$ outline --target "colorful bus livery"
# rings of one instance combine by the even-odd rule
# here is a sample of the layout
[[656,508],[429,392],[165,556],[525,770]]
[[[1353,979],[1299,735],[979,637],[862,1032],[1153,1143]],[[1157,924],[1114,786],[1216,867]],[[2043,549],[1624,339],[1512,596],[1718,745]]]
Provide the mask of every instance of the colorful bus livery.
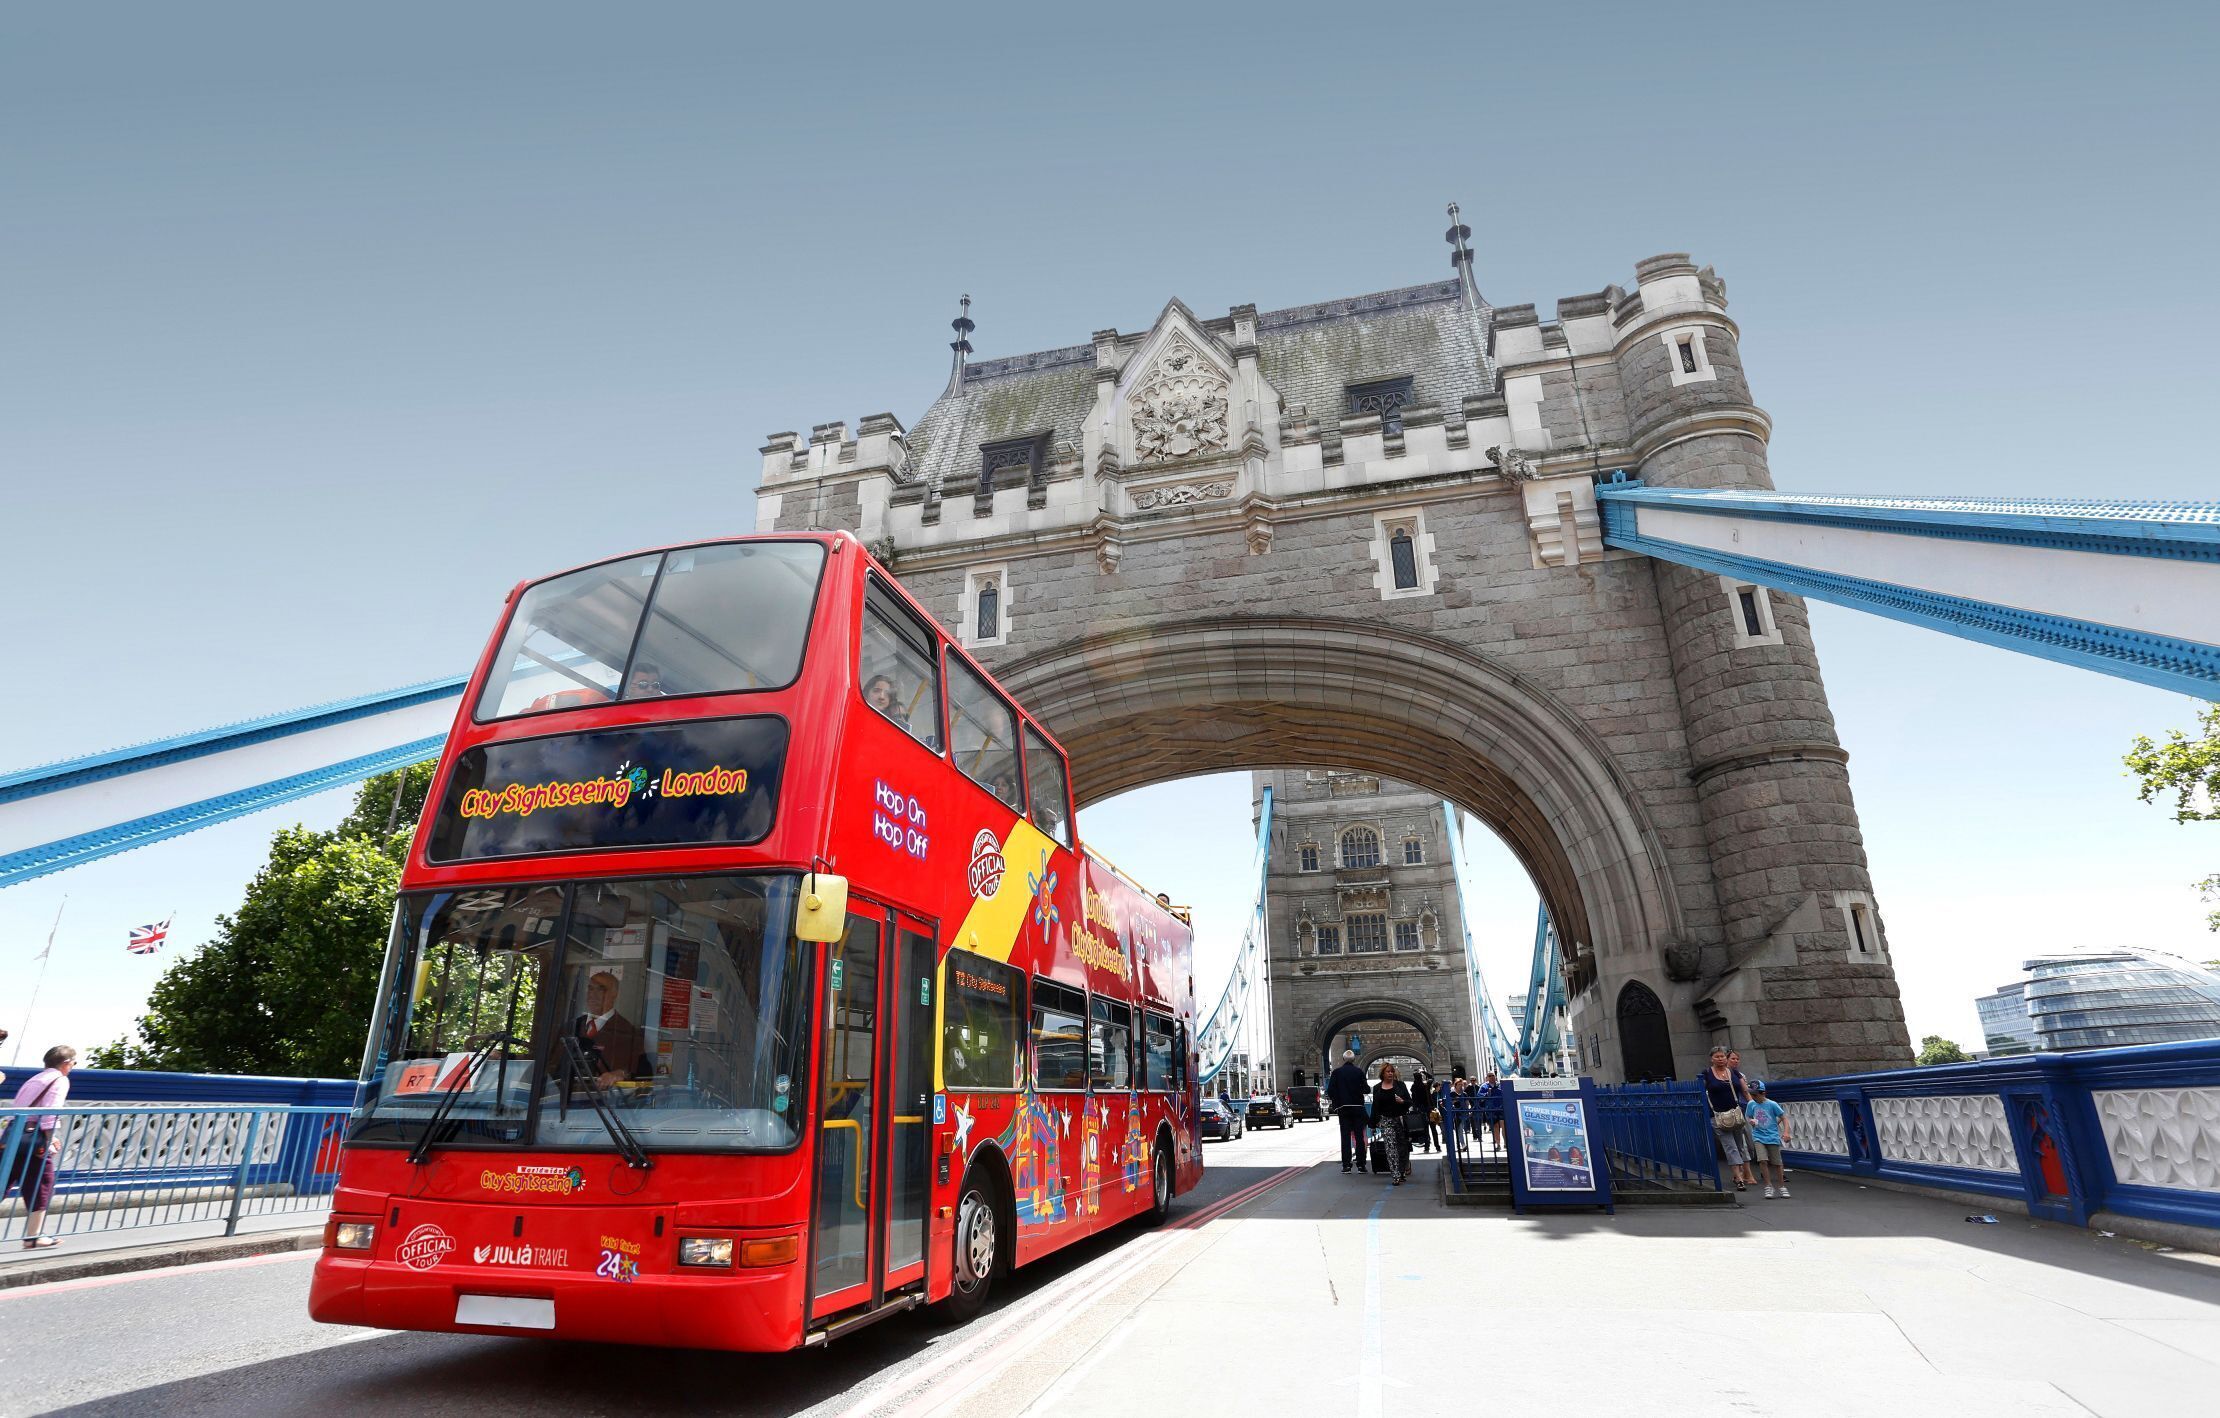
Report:
[[975,1311],[1000,1272],[1130,1218],[1161,1213],[1199,1180],[1191,940],[1185,921],[1077,842],[1063,751],[846,534],[743,538],[623,557],[519,587],[463,699],[406,869],[338,1191],[311,1293],[311,1314],[329,1322],[751,1350],[796,1348],[924,1302]]

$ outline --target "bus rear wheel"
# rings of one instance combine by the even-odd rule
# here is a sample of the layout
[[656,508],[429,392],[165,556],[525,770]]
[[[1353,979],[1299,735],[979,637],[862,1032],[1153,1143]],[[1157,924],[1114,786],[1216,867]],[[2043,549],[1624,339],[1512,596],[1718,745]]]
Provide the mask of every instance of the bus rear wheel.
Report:
[[959,1322],[976,1316],[985,1307],[999,1262],[1000,1232],[996,1191],[979,1172],[968,1175],[957,1207],[951,1292],[939,1308],[948,1319]]

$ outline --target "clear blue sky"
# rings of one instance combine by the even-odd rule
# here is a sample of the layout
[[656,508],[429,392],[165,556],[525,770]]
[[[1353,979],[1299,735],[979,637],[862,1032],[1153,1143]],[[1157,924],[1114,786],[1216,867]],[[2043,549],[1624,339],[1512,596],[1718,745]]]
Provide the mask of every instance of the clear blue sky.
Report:
[[[1172,294],[1199,310],[1285,305],[1445,277],[1442,204],[1463,203],[1491,300],[1541,303],[1629,279],[1637,258],[1684,249],[1725,276],[1784,489],[2220,497],[2207,431],[2216,383],[2214,20],[2203,6],[1524,7],[1007,9],[532,5],[206,5],[10,8],[0,24],[0,496],[8,538],[0,637],[40,674],[1,709],[7,768],[447,673],[468,662],[516,579],[624,547],[747,529],[762,434],[888,408],[913,421],[943,382],[955,296],[972,292],[982,357],[1144,324]],[[2118,759],[2132,733],[2191,720],[2182,699],[1818,607],[1814,620],[1914,1029],[1974,1036],[1971,1002],[2035,948],[2122,940],[2213,954],[2190,882],[2220,865],[2220,829],[2178,827],[2135,801]],[[187,943],[234,901],[279,821],[334,821],[337,796],[0,894],[0,1018],[18,1027],[30,963],[63,892],[71,898],[35,1033],[92,1044],[119,1032],[161,964],[123,954],[125,928],[175,909]],[[1111,853],[1229,929],[1247,850],[1247,789],[1237,778],[1166,787],[1088,815]],[[1523,957],[1533,897],[1499,855],[1481,863],[1481,922],[1499,979]]]

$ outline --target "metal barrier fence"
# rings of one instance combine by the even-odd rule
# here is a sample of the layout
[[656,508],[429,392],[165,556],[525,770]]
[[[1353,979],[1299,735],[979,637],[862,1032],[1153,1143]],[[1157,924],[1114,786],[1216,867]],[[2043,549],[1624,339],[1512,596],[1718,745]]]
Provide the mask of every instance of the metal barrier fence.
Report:
[[[1608,1161],[1615,1189],[1724,1189],[1708,1107],[1699,1083],[1603,1086],[1595,1089],[1595,1109],[1590,1121],[1596,1145]],[[1453,1193],[1509,1187],[1509,1161],[1504,1137],[1505,1109],[1501,1094],[1445,1097],[1440,1102],[1447,1148],[1445,1184]]]
[[53,1108],[0,1108],[0,1173],[10,1190],[0,1208],[0,1242],[24,1238],[30,1187],[18,1186],[39,1119],[55,1119],[49,1146],[57,1176],[43,1234],[57,1236],[219,1223],[226,1236],[262,1217],[321,1214],[337,1181],[340,1151],[349,1115],[348,1108],[280,1105],[96,1105]]
[[1478,1095],[1441,1095],[1437,1104],[1442,1116],[1441,1128],[1445,1144],[1444,1182],[1449,1192],[1461,1194],[1480,1188],[1509,1187],[1508,1157],[1503,1140],[1504,1108],[1500,1094]]
[[1615,1186],[1724,1188],[1709,1106],[1700,1083],[1602,1085],[1596,1089],[1594,1126],[1597,1143],[1609,1160]]
[[2220,1039],[2059,1054],[2036,1054],[1971,1063],[1774,1082],[1769,1095],[1787,1110],[1790,1132],[1784,1154],[1795,1167],[2010,1199],[2037,1216],[2084,1226],[2095,1213],[2220,1229]]

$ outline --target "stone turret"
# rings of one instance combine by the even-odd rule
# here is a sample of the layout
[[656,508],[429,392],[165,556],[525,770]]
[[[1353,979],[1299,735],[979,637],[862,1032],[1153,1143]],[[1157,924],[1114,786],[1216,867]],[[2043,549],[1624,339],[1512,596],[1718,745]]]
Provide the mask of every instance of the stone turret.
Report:
[[[1770,1072],[1809,1074],[1904,1061],[1910,1054],[1841,748],[1825,693],[1802,599],[1662,562],[1652,563],[1718,901],[1720,936],[1680,951],[1667,968],[1693,994],[1695,1013],[1745,1052],[1747,1065]],[[1637,263],[1637,287],[1613,307],[1614,348],[1636,475],[1658,486],[1770,489],[1765,443],[1771,424],[1751,400],[1721,280],[1674,253]]]

